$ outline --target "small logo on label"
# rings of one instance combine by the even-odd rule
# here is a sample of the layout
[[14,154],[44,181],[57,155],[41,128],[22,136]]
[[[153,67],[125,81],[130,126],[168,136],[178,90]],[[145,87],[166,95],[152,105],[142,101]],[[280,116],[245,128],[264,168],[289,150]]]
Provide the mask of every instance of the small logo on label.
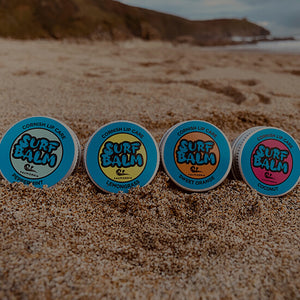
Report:
[[266,172],[265,175],[266,178],[270,179],[274,178],[272,176],[272,173]]
[[117,169],[116,172],[117,175],[120,176],[126,176],[130,174],[126,173],[125,174],[125,170]]
[[36,173],[35,169],[34,171],[34,166],[28,165],[30,164],[25,164],[24,166],[24,170],[27,171],[33,172]]
[[191,169],[190,167],[191,172],[196,173],[201,173],[201,169],[200,171],[199,167],[192,166]]

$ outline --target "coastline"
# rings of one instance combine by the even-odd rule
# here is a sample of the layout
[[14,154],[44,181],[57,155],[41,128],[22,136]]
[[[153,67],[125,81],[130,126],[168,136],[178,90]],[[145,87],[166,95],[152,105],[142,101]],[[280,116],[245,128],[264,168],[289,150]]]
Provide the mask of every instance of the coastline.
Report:
[[234,51],[257,51],[282,54],[286,53],[287,54],[295,54],[299,55],[300,53],[300,41],[299,39],[289,40],[281,39],[283,40],[278,39],[280,40],[259,41],[256,43],[243,44],[231,46],[232,45],[224,46],[224,49],[228,49]]

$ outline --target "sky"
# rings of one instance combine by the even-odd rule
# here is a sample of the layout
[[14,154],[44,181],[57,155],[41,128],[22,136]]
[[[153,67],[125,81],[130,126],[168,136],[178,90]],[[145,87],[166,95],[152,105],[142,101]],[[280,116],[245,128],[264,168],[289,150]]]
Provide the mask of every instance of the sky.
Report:
[[289,36],[296,35],[300,36],[300,0],[119,0],[119,1],[129,5],[137,6],[172,14],[194,20],[201,20],[219,18],[245,18],[270,30],[272,35],[277,36]]

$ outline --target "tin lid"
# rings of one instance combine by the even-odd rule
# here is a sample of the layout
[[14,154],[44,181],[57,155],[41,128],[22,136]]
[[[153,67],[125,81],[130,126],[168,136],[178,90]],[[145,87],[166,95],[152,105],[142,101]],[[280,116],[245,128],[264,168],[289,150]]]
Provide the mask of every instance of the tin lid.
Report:
[[252,127],[248,129],[245,131],[235,139],[232,143],[232,154],[233,158],[232,165],[232,173],[233,177],[237,180],[241,180],[243,179],[241,173],[240,174],[239,160],[238,155],[241,150],[244,143],[252,133],[257,131],[262,128],[265,128],[262,126],[255,126],[257,127]]
[[184,122],[179,122],[181,123],[178,123],[174,125],[165,132],[160,141],[159,146],[160,152],[161,154],[161,149],[163,144],[164,144],[167,137],[172,130],[180,124]]
[[0,147],[1,165],[0,167],[2,176],[10,182],[22,182],[26,184],[32,183],[35,187],[42,188],[44,185],[50,187],[67,178],[73,171],[77,163],[80,156],[80,148],[78,140],[74,132],[64,123],[52,118],[39,116],[24,119],[12,126],[4,135],[1,141]]
[[219,185],[225,179],[229,172],[231,167],[232,158],[230,145],[226,137],[220,129],[213,125],[207,122],[198,120],[193,120],[180,123],[172,127],[163,138],[161,144],[161,154],[163,166],[169,176],[177,185],[186,190],[194,192],[200,192],[209,190]]
[[295,140],[287,133],[281,129],[270,127],[263,127],[251,133],[245,140],[237,153],[237,157],[239,162],[240,173],[249,186],[257,190],[260,194],[268,196],[281,196],[292,190],[297,184],[299,180],[300,170],[300,156],[299,147]]
[[151,182],[157,172],[159,164],[159,153],[157,145],[151,134],[143,127],[133,122],[121,120],[109,123],[98,129],[91,137],[85,146],[84,157],[84,163],[88,174],[90,178],[99,188],[105,192],[111,192],[116,193],[120,191],[127,192],[132,188],[138,186],[144,186]]

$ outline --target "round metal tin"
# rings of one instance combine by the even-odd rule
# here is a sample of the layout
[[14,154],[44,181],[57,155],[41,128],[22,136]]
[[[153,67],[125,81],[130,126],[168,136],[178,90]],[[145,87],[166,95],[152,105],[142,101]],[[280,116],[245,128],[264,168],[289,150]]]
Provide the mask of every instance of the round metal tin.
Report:
[[133,122],[121,120],[107,124],[97,130],[90,138],[85,147],[84,156],[84,163],[88,174],[90,178],[99,188],[105,192],[109,192],[116,193],[120,191],[127,192],[132,188],[138,186],[144,186],[151,182],[157,172],[159,164],[159,153],[157,145],[151,134],[143,127]]
[[299,181],[300,171],[300,153],[298,143],[287,133],[280,129],[272,127],[254,127],[240,135],[233,146],[234,159],[233,166],[233,173],[237,179],[243,178],[247,184],[261,194],[267,196],[280,196],[284,195],[293,189]]
[[175,184],[186,190],[194,192],[203,192],[214,188],[220,184],[225,179],[229,172],[231,167],[232,158],[230,145],[226,137],[222,131],[215,126],[207,122],[198,120],[193,120],[180,123],[169,129],[163,137],[160,145],[161,157],[164,168],[169,176]]
[[46,186],[50,187],[62,181],[72,173],[78,163],[80,155],[80,147],[79,142],[74,132],[65,124],[55,119],[41,116],[37,116],[24,119],[12,126],[4,135],[1,141],[0,150],[1,161],[0,166],[2,176],[10,182],[22,182],[25,184],[33,184],[33,186],[40,188]]

